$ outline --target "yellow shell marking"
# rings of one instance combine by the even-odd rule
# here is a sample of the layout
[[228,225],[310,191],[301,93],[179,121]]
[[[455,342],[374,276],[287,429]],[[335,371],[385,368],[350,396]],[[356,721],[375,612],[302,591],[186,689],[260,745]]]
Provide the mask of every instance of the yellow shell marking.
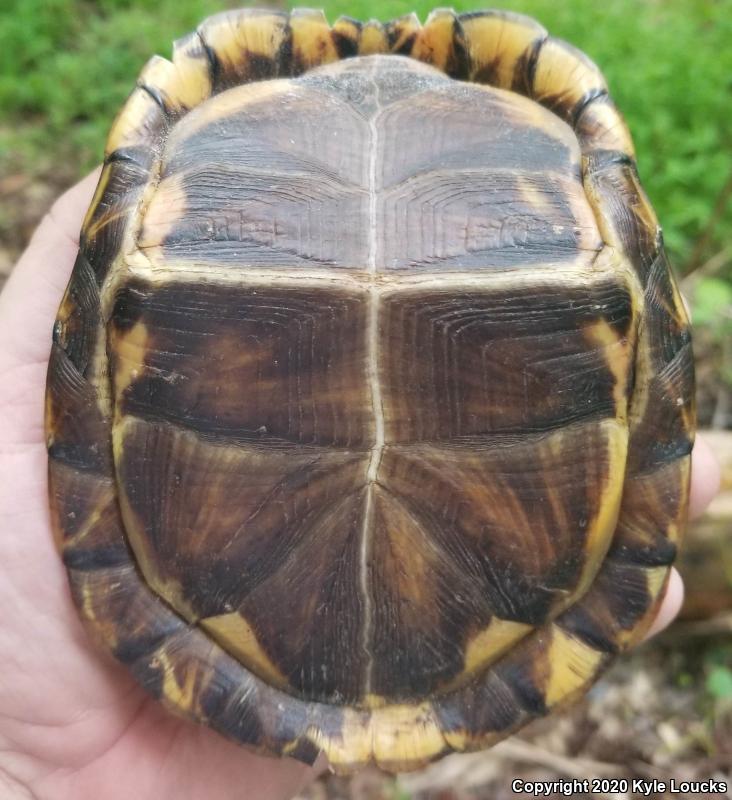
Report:
[[334,767],[368,763],[372,759],[383,765],[414,762],[421,763],[438,756],[447,746],[438,720],[430,703],[423,703],[418,705],[394,705],[362,713],[349,709],[344,709],[342,730],[339,736],[329,736],[321,730],[311,728],[307,736],[314,744],[323,750]]
[[[174,173],[162,180],[152,196],[141,220],[141,227],[137,245],[138,251],[143,251],[144,256],[151,266],[158,266],[158,261],[165,262],[161,257],[160,249],[163,242],[179,221],[185,215],[187,208],[187,194],[185,188],[185,175],[181,173]],[[131,265],[134,261],[135,252],[128,260]]]
[[575,693],[583,688],[589,679],[593,678],[603,658],[603,654],[554,625],[551,629],[551,637],[546,660],[550,671],[545,689],[545,703],[550,707],[562,700],[568,700]]
[[409,37],[417,35],[421,27],[419,20],[414,12],[397,19],[393,21],[394,27],[394,31],[398,31],[398,35],[391,45],[392,52],[397,52],[402,48]]
[[270,58],[274,54],[278,52],[284,40],[286,27],[284,17],[276,14],[264,14],[256,10],[247,9],[238,12],[225,14],[213,18],[213,25],[201,27],[202,34],[208,45],[216,52],[216,56],[224,66],[245,64],[252,57]]
[[584,548],[587,558],[577,587],[570,600],[574,602],[587,591],[604,559],[617,525],[621,504],[628,444],[628,430],[626,425],[613,420],[607,420],[602,424],[607,433],[607,481],[604,488],[600,493],[598,515],[590,522]]
[[[92,200],[84,218],[82,226],[82,230],[87,237],[91,237],[99,226],[98,224],[93,231],[91,228],[91,223],[100,202],[106,192],[113,166],[110,164],[106,164],[103,169]],[[105,225],[108,220],[105,219]]]
[[359,25],[352,19],[343,16],[338,18],[332,27],[332,32],[354,42],[359,41],[360,31]]
[[119,403],[124,392],[138,377],[142,373],[149,344],[149,336],[145,323],[137,322],[129,330],[111,337],[111,347],[116,357],[117,361],[113,379],[115,390],[115,402]]
[[385,32],[381,24],[375,21],[370,21],[362,28],[359,44],[359,55],[367,55],[383,53],[387,52],[387,42]]
[[531,625],[503,619],[494,618],[488,626],[469,640],[466,647],[463,676],[470,677],[496,660],[518,641],[526,635],[533,629]]
[[80,609],[82,617],[90,627],[93,634],[102,644],[107,649],[115,649],[118,644],[118,627],[116,623],[105,616],[103,607],[101,617],[97,612],[97,605],[102,597],[118,588],[119,583],[111,582],[105,587],[105,594],[100,593],[99,587],[95,582],[95,576],[80,572],[74,576],[73,581],[81,597]]
[[453,31],[455,16],[453,12],[445,9],[438,9],[430,13],[423,28],[419,32],[411,54],[415,58],[431,65],[444,71],[447,65],[453,49]]
[[199,668],[195,663],[188,662],[183,671],[183,682],[179,683],[174,666],[169,656],[164,649],[159,649],[150,661],[150,666],[161,669],[162,675],[162,698],[170,704],[174,710],[186,714],[201,715],[200,705],[198,701],[200,694],[197,680]]
[[316,66],[338,60],[338,54],[332,37],[330,28],[322,12],[305,9],[296,9],[291,14],[290,19],[293,41],[293,52],[298,55],[305,68]]
[[533,98],[538,101],[548,97],[559,97],[564,101],[575,105],[592,90],[607,91],[607,85],[601,73],[594,63],[580,52],[560,41],[548,39],[542,47],[537,61],[533,84]]
[[628,338],[621,337],[604,318],[586,327],[586,333],[589,339],[603,349],[606,362],[615,379],[613,394],[617,417],[621,422],[625,423],[627,419],[627,396],[630,359],[632,355],[631,343]]
[[286,687],[289,683],[286,677],[281,671],[271,660],[258,641],[255,632],[238,611],[225,614],[201,619],[199,624],[213,636],[222,646],[226,650],[236,657],[242,664],[249,668],[257,675],[272,685],[282,688]]
[[592,150],[606,149],[619,151],[625,153],[634,158],[635,154],[634,146],[627,125],[619,113],[613,106],[606,103],[594,103],[590,106],[593,122],[592,128],[593,132],[591,146]]
[[193,59],[180,52],[176,52],[173,63],[159,56],[152,56],[139,76],[139,83],[156,88],[160,92],[169,108],[176,112],[196,106],[205,100],[211,94],[211,81],[207,63],[200,59]]
[[492,71],[492,84],[500,88],[509,89],[513,82],[516,65],[519,59],[534,41],[547,33],[535,23],[525,22],[496,15],[487,15],[466,19],[462,23],[473,68],[471,79],[482,69],[490,67]]
[[105,155],[110,154],[121,148],[139,146],[146,148],[150,147],[150,132],[144,123],[152,117],[156,117],[162,113],[155,100],[143,89],[137,88],[132,93],[116,118],[107,139]]

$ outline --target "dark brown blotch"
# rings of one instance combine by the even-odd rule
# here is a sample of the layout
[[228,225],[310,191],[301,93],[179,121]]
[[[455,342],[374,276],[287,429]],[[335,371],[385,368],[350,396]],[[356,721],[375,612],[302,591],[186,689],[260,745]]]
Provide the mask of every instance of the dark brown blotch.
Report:
[[511,90],[519,93],[528,97],[532,96],[535,74],[539,56],[542,47],[547,38],[547,35],[541,35],[528,47],[517,60],[514,69],[514,74],[511,86]]
[[631,631],[647,613],[655,599],[649,592],[645,566],[619,561],[607,557],[596,578],[594,589],[606,602],[611,619],[624,631]]
[[646,284],[649,272],[662,247],[659,231],[644,192],[641,187],[634,160],[627,154],[618,151],[596,150],[585,155],[585,180],[592,188],[593,193],[602,199],[604,213],[609,215],[620,239],[620,243],[637,273],[642,285]]
[[591,588],[582,601],[563,614],[557,621],[558,627],[592,648],[603,653],[616,654],[621,650],[617,637],[617,626],[608,609],[606,600],[596,589]]
[[[485,582],[466,578],[463,562],[445,551],[445,541],[462,535],[456,528],[448,529],[442,537],[435,531],[446,522],[424,512],[424,503],[410,497],[396,495],[385,489],[390,480],[385,473],[382,483],[373,488],[369,581],[372,612],[372,639],[370,650],[373,656],[372,691],[395,702],[410,702],[416,697],[430,696],[461,673],[464,666],[464,645],[471,634],[486,626],[491,617],[491,594],[485,592]],[[440,503],[449,502],[443,490]]]
[[343,59],[353,57],[358,55],[360,33],[364,23],[350,17],[340,17],[331,30],[331,37],[335,46],[339,58]]
[[[62,554],[63,562],[69,570],[88,571],[120,567],[129,563],[131,556],[126,540],[124,530],[120,524],[116,497],[112,496],[92,524],[88,526],[88,531],[78,543],[70,543],[63,547]],[[71,502],[69,497],[65,495],[63,504],[57,500],[59,519],[68,521],[69,513],[68,509],[76,504],[80,511],[84,504]],[[59,496],[59,484],[57,480],[55,495]],[[68,523],[66,533],[70,533]],[[88,516],[84,522],[89,523]]]
[[233,441],[260,441],[261,437],[301,444],[320,444],[357,449],[370,446],[372,420],[370,395],[365,384],[366,354],[366,305],[358,294],[332,287],[284,288],[257,286],[237,288],[204,284],[173,284],[157,289],[134,283],[119,293],[111,323],[113,342],[110,355],[111,374],[119,373],[119,343],[134,322],[141,322],[147,330],[147,347],[139,376],[123,391],[122,411],[141,417],[163,419],[207,436],[228,437]]
[[100,639],[111,649],[118,660],[131,665],[152,652],[166,640],[184,628],[184,623],[161,601],[157,599],[141,581],[136,567],[131,561],[126,564],[90,571],[69,570],[69,577],[73,598],[82,616],[95,638]]
[[477,680],[455,692],[433,698],[432,705],[444,731],[458,734],[467,733],[469,741],[473,737],[478,740],[487,733],[506,733],[518,727],[527,720],[528,714],[511,689],[495,672],[490,671]]
[[540,101],[542,106],[546,107],[562,119],[575,128],[576,120],[586,106],[595,99],[606,94],[605,90],[598,88],[592,89],[587,92],[578,100],[572,100],[573,94],[565,89],[556,93],[543,94]]
[[494,667],[495,675],[510,688],[520,708],[532,717],[546,715],[548,711],[544,689],[551,672],[551,666],[547,661],[548,652],[543,639],[538,633],[527,645],[512,651]]
[[303,522],[292,522],[290,528],[307,526],[299,547],[293,548],[275,571],[248,593],[241,607],[243,615],[255,629],[260,644],[287,678],[296,694],[311,700],[340,705],[359,705],[364,693],[364,676],[367,655],[362,647],[362,630],[365,622],[363,601],[357,588],[359,584],[361,535],[364,504],[363,492],[353,492],[342,500],[333,499],[329,507],[323,508],[316,525],[303,514]]
[[117,148],[105,158],[105,164],[116,162],[127,163],[140,170],[148,173],[158,157],[158,153],[157,149],[153,147],[133,146]]
[[676,459],[641,474],[632,470],[624,490],[622,510],[614,538],[608,555],[619,562],[648,567],[669,566],[674,560],[677,548],[675,542],[679,536],[678,524],[685,517],[687,497],[686,481],[688,470],[686,459],[680,460]]
[[530,292],[463,293],[427,291],[396,295],[385,300],[382,328],[382,392],[385,398],[387,440],[401,442],[504,433],[528,433],[553,430],[583,419],[616,415],[614,391],[616,378],[607,364],[605,349],[589,341],[585,333],[599,318],[625,329],[631,317],[631,300],[626,288],[612,281],[590,287],[578,288],[544,286]]
[[500,56],[496,56],[494,59],[481,65],[478,69],[473,72],[471,76],[471,81],[481,84],[495,86],[498,81],[498,72],[501,62]]
[[48,375],[46,428],[49,446],[49,457],[81,470],[96,472],[105,475],[111,473],[111,446],[108,421],[104,418],[98,406],[96,389],[83,378],[62,348],[55,342],[52,346]]
[[457,80],[467,80],[470,70],[470,57],[466,42],[463,28],[459,16],[455,16],[453,20],[452,33],[452,40],[448,58],[445,67],[445,73],[450,77]]
[[97,345],[100,329],[100,296],[95,274],[83,252],[78,252],[71,278],[59,311],[58,317],[53,330],[53,342],[62,349],[75,369],[82,377],[87,376]]

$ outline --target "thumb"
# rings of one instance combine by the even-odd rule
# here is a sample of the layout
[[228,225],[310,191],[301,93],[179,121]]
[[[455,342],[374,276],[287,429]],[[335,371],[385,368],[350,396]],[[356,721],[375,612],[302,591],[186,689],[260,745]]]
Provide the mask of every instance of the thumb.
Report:
[[21,364],[40,364],[48,361],[50,351],[52,326],[77,254],[79,233],[83,218],[99,179],[101,170],[97,169],[66,192],[58,199],[37,228],[28,247],[22,255],[0,295],[0,340],[3,344],[0,353],[0,375]]

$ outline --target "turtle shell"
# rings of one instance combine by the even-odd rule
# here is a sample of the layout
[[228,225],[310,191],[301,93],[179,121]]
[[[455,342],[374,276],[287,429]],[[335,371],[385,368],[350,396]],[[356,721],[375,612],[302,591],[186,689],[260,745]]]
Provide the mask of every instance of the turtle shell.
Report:
[[660,228],[638,180],[631,139],[599,71],[585,56],[525,17],[494,11],[457,15],[440,9],[422,27],[413,15],[386,24],[340,19],[330,28],[321,13],[246,10],[212,17],[175,45],[172,61],[153,57],[112,128],[99,187],[83,224],[78,257],[56,324],[48,379],[47,426],[53,523],[79,612],[95,636],[166,706],[259,750],[312,762],[320,750],[342,772],[373,762],[391,771],[416,768],[449,752],[487,747],[539,715],[582,694],[615,655],[640,639],[656,613],[685,519],[694,421],[692,356],[687,318],[664,253]]

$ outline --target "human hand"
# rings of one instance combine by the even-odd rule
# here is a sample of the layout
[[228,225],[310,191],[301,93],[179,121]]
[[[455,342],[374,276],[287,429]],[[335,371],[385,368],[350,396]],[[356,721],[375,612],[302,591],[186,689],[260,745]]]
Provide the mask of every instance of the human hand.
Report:
[[100,173],[95,172],[60,198],[39,227],[0,296],[0,605],[3,615],[0,624],[0,796],[5,800],[36,798],[40,800],[149,800],[217,800],[289,798],[317,772],[291,759],[276,760],[257,756],[206,728],[173,717],[136,684],[126,670],[102,656],[88,638],[73,607],[64,569],[52,539],[47,496],[47,458],[44,430],[44,396],[52,327],[78,248],[78,231]]
[[[85,634],[70,598],[65,573],[51,536],[47,494],[47,459],[43,422],[45,384],[53,322],[76,256],[79,227],[99,175],[95,172],[60,198],[40,226],[0,296],[0,607],[4,613],[0,625],[0,796],[13,800],[105,799],[222,800],[290,797],[316,774],[315,770],[290,760],[274,760],[256,756],[205,728],[173,717],[143,692],[123,668],[102,657]],[[701,440],[693,452],[691,515],[700,514],[716,492],[719,478],[715,460]],[[650,634],[658,632],[674,618],[684,596],[680,577],[673,571],[665,599]]]

